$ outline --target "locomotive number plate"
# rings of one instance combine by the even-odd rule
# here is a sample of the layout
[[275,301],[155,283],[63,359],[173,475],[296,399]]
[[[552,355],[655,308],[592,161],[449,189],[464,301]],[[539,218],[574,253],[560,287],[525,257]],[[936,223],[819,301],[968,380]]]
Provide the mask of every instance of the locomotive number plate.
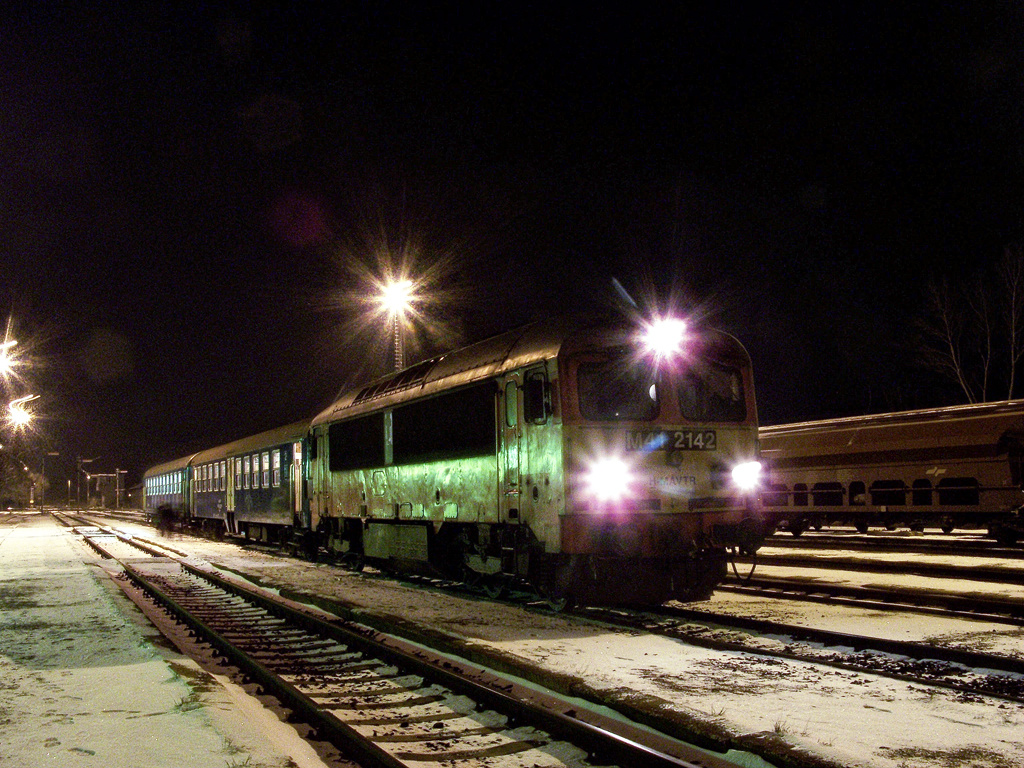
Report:
[[674,431],[637,431],[627,434],[627,449],[632,450],[700,451],[717,451],[717,436],[715,430],[676,430]]

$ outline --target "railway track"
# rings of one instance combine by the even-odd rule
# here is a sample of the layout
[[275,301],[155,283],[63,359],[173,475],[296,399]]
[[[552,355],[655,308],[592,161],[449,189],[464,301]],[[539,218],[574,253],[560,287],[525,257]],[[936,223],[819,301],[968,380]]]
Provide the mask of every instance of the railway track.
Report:
[[908,553],[949,556],[964,556],[1018,560],[1024,560],[1024,549],[1021,545],[1005,546],[989,540],[960,538],[941,540],[911,536],[876,536],[853,533],[804,534],[800,537],[776,533],[765,541],[765,548],[816,550],[837,550],[879,553]]
[[314,730],[317,740],[328,741],[360,765],[393,768],[416,766],[532,768],[618,765],[657,768],[735,768],[735,764],[700,749],[605,716],[471,664],[327,614],[222,577],[205,564],[188,563],[177,553],[91,525],[77,529],[95,550],[120,562],[127,580],[150,595],[292,713]]
[[[647,629],[710,647],[743,651],[829,665],[957,691],[962,694],[992,697],[1024,704],[1024,659],[925,643],[866,636],[719,613],[713,611],[665,606],[652,612],[664,620],[656,626]],[[723,636],[722,628],[735,631]]]
[[1024,586],[1024,570],[1005,568],[906,561],[892,561],[836,556],[824,556],[788,554],[776,555],[759,555],[755,557],[737,556],[734,561],[738,565],[759,566],[777,566],[801,569],[813,569],[907,576],[919,576],[929,578],[962,581],[972,581],[1020,586]]

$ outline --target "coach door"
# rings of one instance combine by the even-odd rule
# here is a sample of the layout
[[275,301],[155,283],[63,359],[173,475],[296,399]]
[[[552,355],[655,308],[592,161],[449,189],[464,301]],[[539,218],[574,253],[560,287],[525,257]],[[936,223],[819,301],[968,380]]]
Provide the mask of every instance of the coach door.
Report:
[[300,520],[303,528],[309,529],[311,521],[309,508],[305,501],[305,478],[303,445],[302,441],[294,441],[292,448],[292,462],[290,476],[292,484],[293,516]]
[[226,464],[226,477],[224,477],[225,489],[225,520],[228,531],[232,533],[237,533],[235,522],[235,501],[236,481],[235,479],[237,475],[236,463],[241,459],[237,457],[228,457]]
[[499,476],[500,520],[505,521],[517,521],[519,516],[521,489],[520,462],[522,425],[521,387],[522,377],[519,371],[505,377],[501,393],[499,420],[501,427],[502,444],[499,459]]

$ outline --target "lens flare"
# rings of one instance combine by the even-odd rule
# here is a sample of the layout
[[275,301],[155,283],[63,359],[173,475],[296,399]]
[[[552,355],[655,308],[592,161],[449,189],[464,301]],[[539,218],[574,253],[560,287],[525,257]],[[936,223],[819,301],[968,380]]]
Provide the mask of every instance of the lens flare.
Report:
[[687,334],[687,327],[685,321],[674,318],[665,318],[656,320],[647,325],[643,338],[644,347],[659,360],[674,357],[682,352],[682,346]]
[[631,469],[625,461],[616,457],[605,457],[594,461],[585,477],[589,493],[597,500],[603,502],[613,502],[620,501],[628,495],[633,481],[633,477]]
[[736,465],[732,470],[732,475],[733,481],[739,489],[746,491],[750,491],[754,489],[758,486],[760,479],[762,467],[761,463],[757,461],[751,461]]

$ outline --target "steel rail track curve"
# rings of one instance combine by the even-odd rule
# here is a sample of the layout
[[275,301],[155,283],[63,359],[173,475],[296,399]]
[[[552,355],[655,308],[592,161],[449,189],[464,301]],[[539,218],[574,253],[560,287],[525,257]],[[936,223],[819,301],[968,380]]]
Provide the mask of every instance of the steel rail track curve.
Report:
[[[730,768],[736,764],[666,737],[653,737],[654,747],[609,727],[617,721],[587,722],[601,717],[572,708],[563,712],[549,697],[470,663],[436,656],[429,650],[366,627],[315,615],[306,607],[250,589],[202,567],[169,557],[159,549],[124,537],[130,545],[158,556],[149,562],[117,558],[128,577],[285,706],[295,712],[323,738],[363,765],[384,768],[405,768],[412,764],[483,765],[488,758],[502,758],[502,765],[544,766],[614,764],[639,768]],[[98,531],[84,537],[97,552],[108,552],[99,540],[118,533]],[[454,727],[460,724],[467,726],[463,734]]]

